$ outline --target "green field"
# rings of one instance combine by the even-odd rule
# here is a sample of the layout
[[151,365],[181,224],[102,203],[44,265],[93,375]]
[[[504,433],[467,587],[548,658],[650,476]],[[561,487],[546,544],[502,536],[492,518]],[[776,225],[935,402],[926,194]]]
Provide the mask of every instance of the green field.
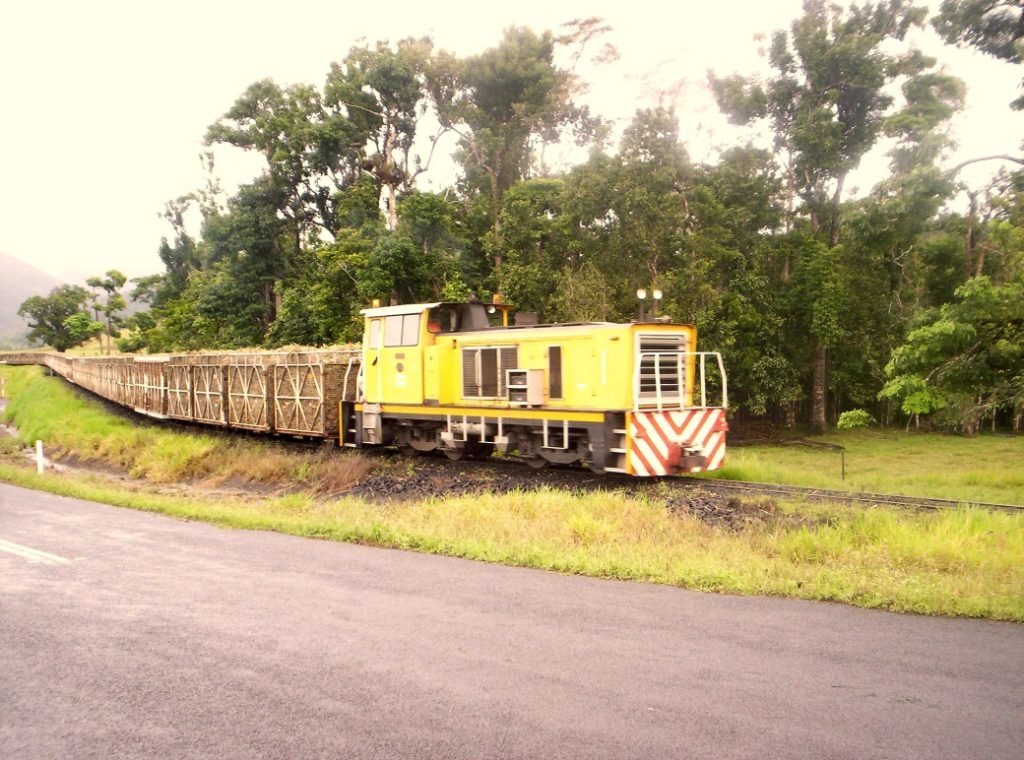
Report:
[[725,466],[713,476],[730,479],[789,484],[865,492],[909,495],[1004,504],[1024,505],[1024,435],[982,435],[971,437],[938,434],[867,430],[843,432],[810,440],[844,446],[844,452],[795,444],[730,448]]
[[[761,502],[749,506],[749,519],[713,525],[690,513],[669,510],[655,488],[643,497],[624,492],[570,493],[549,488],[380,504],[348,496],[331,496],[375,467],[396,478],[409,466],[342,452],[284,453],[269,444],[220,436],[187,434],[109,414],[98,403],[85,400],[59,379],[43,378],[38,368],[0,368],[13,397],[7,412],[27,442],[39,437],[60,454],[135,475],[127,483],[102,474],[49,474],[39,477],[11,443],[0,447],[0,480],[68,495],[237,528],[281,531],[298,535],[408,549],[604,577],[670,584],[704,591],[785,596],[834,601],[902,611],[1024,621],[1024,516],[971,509],[925,514],[879,508],[860,509],[789,502]],[[962,487],[963,482],[945,480],[949,463],[963,455],[962,442],[983,454],[993,445],[1008,446],[1000,456],[1019,456],[1019,439],[980,438],[972,441],[940,437],[858,433],[838,440],[865,442],[858,458],[886,461],[886,440],[904,456],[919,457],[917,483],[929,484],[929,495],[968,498],[945,489]],[[739,450],[730,467],[750,466],[766,453],[749,479],[780,480],[766,467],[769,459],[779,462],[779,472],[817,474],[835,453],[786,448]],[[212,494],[205,486],[238,483],[246,478],[260,486],[246,498]],[[157,492],[183,482],[188,486],[173,494]],[[879,484],[896,479],[856,487],[887,491]],[[245,473],[236,463],[246,459]]]

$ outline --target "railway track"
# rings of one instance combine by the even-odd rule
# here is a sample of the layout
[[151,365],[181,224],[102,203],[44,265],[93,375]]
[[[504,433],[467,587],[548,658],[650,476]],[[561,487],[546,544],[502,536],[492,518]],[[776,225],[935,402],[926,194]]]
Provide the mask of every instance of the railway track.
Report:
[[[1024,514],[1024,505],[1005,504],[977,501],[944,499],[850,491],[702,477],[685,476],[662,479],[644,479],[615,475],[596,475],[583,467],[551,465],[538,473],[517,456],[468,460],[460,462],[451,461],[439,454],[427,455],[419,454],[412,458],[422,467],[448,476],[462,472],[469,473],[485,471],[514,479],[524,487],[545,485],[586,491],[599,490],[625,490],[637,492],[664,486],[686,490],[701,489],[711,492],[743,494],[750,496],[792,497],[854,505],[880,505],[934,511],[970,507]],[[323,447],[324,441],[288,439],[278,439],[279,445],[293,448],[310,449]],[[360,452],[365,456],[375,456],[385,459],[408,457],[392,450]]]
[[639,479],[622,476],[595,475],[587,470],[570,466],[551,466],[540,472],[533,471],[515,457],[461,462],[451,462],[442,457],[417,456],[416,460],[421,467],[451,476],[460,473],[486,472],[514,479],[524,487],[545,485],[572,490],[624,490],[635,493],[668,486],[682,491],[699,489],[720,496],[728,494],[801,498],[854,505],[880,505],[932,511],[970,507],[1024,514],[1024,505],[1003,504],[984,502],[844,491],[829,489],[686,476],[666,479]]
[[885,494],[854,492],[817,488],[741,481],[732,481],[714,478],[682,477],[680,481],[692,486],[702,486],[710,489],[775,496],[786,496],[845,503],[896,506],[926,510],[956,509],[967,506],[1018,513],[1024,513],[1024,505],[1001,504],[977,501],[943,499]]

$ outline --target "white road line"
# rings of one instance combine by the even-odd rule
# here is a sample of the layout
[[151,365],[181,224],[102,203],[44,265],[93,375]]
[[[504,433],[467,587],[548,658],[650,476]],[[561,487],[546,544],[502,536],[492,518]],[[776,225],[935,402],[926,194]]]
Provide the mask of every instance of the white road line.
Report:
[[0,551],[4,551],[16,556],[22,557],[30,562],[53,565],[67,564],[70,560],[59,556],[4,540],[0,538]]

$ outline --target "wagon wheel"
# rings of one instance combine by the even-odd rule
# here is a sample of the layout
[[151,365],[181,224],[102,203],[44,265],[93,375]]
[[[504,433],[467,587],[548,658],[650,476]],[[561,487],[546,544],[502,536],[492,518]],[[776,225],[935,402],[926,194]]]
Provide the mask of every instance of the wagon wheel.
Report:
[[540,470],[548,466],[549,462],[548,460],[538,455],[539,456],[534,456],[525,458],[526,463],[533,469]]

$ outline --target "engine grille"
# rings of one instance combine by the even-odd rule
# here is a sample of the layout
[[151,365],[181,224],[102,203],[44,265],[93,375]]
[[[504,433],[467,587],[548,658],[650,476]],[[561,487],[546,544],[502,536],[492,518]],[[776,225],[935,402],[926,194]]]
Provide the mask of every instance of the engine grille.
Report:
[[637,385],[636,389],[638,401],[656,402],[660,404],[667,401],[681,403],[685,392],[686,355],[688,348],[687,335],[683,333],[673,334],[658,333],[637,335]]
[[465,348],[462,352],[463,397],[498,398],[504,396],[506,391],[506,373],[508,369],[515,369],[517,364],[518,348],[514,347]]

